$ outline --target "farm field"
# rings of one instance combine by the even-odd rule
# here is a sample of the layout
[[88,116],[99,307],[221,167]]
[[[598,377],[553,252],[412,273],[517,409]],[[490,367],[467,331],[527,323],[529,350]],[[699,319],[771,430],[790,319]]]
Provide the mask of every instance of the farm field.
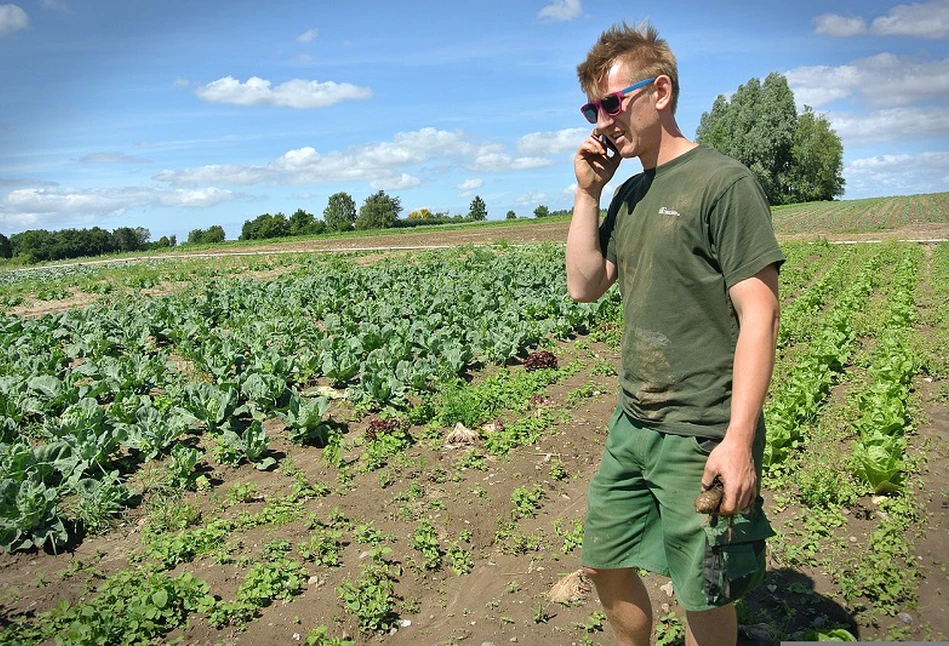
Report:
[[[563,221],[458,233],[452,242],[497,244],[422,251],[350,251],[338,240],[333,254],[314,254],[312,243],[257,249],[263,253],[63,267],[0,274],[0,594],[0,644],[125,642],[367,644],[580,644],[613,643],[596,598],[579,582],[562,602],[551,601],[549,590],[577,570],[587,483],[596,469],[617,387],[619,312],[616,290],[594,305],[567,299],[562,264]],[[766,410],[769,434],[763,490],[774,527],[767,580],[739,606],[743,643],[776,643],[782,639],[949,640],[944,598],[949,591],[949,355],[949,243],[898,242],[949,229],[945,193],[864,205],[864,216],[821,211],[825,229],[811,230],[791,207],[774,214],[788,260],[781,273],[782,319],[778,362]],[[656,608],[656,644],[681,643],[683,614],[666,579],[647,577]],[[429,231],[352,242],[361,247],[425,246]],[[878,236],[893,238],[880,244],[829,245],[837,235]]]

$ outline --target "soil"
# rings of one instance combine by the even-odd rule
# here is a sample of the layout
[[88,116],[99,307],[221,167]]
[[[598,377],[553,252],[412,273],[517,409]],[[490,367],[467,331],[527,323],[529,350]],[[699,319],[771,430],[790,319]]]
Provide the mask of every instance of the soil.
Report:
[[[584,515],[586,487],[596,470],[608,420],[615,406],[616,377],[591,372],[593,362],[619,366],[617,350],[585,339],[583,351],[575,341],[554,349],[561,362],[575,356],[587,362],[583,371],[551,387],[533,403],[533,411],[567,409],[569,414],[558,417],[536,445],[518,449],[505,458],[488,458],[486,470],[454,468],[465,449],[446,449],[438,442],[418,442],[398,464],[386,468],[393,481],[384,484],[378,472],[359,474],[346,487],[337,481],[337,471],[320,459],[320,449],[293,446],[281,439],[280,422],[268,421],[273,451],[287,456],[308,481],[329,484],[334,493],[303,501],[303,521],[239,532],[240,554],[253,558],[268,541],[286,540],[295,545],[308,539],[307,517],[326,518],[336,507],[356,525],[371,521],[374,527],[397,538],[388,557],[396,574],[399,617],[408,622],[383,637],[362,634],[337,599],[336,587],[346,579],[355,580],[369,548],[350,538],[342,553],[343,565],[334,569],[305,564],[310,579],[304,591],[287,602],[276,601],[243,629],[212,630],[199,616],[167,637],[195,644],[293,644],[319,625],[328,625],[330,636],[348,636],[358,644],[381,643],[395,645],[513,643],[528,645],[612,643],[612,636],[593,613],[602,610],[593,592],[568,605],[549,602],[547,594],[559,580],[578,569],[578,549],[564,551],[554,523],[567,530]],[[89,536],[64,553],[0,553],[0,625],[48,610],[64,599],[74,601],[85,596],[107,576],[129,567],[128,554],[140,549],[146,508],[131,509],[121,524],[103,536]],[[911,609],[904,637],[919,640],[949,640],[949,616],[945,611],[949,587],[946,571],[949,566],[949,453],[946,440],[949,412],[939,396],[940,382],[919,383],[924,421],[910,439],[914,450],[926,453],[926,465],[918,479],[927,514],[917,536],[906,537],[915,543],[921,573],[918,607]],[[851,613],[819,575],[772,567],[764,584],[748,600],[754,609],[795,606],[799,623],[783,626],[787,633],[806,628],[815,614],[849,627],[860,640],[884,639],[895,620],[885,617],[876,625],[856,625]],[[559,221],[528,226],[442,233],[416,230],[357,240],[329,240],[240,248],[239,253],[275,253],[417,247],[498,242],[518,243],[565,240],[568,223]],[[238,468],[214,466],[211,492],[186,493],[183,499],[207,517],[259,511],[271,495],[286,495],[293,480],[283,469],[263,473],[245,465]],[[434,521],[443,548],[465,531],[471,531],[472,573],[459,577],[447,565],[434,572],[423,570],[420,555],[407,544],[418,517]],[[540,485],[546,494],[535,517],[517,520],[514,532],[523,537],[541,537],[544,547],[515,553],[500,549],[496,537],[501,523],[512,519],[512,489]],[[214,593],[231,600],[247,571],[247,564],[217,564],[207,557],[172,570],[172,574],[188,571],[208,582]],[[665,578],[649,574],[645,578],[655,611],[654,620],[671,636],[680,625],[670,612],[684,617]],[[255,485],[259,499],[220,511],[229,489],[237,483]],[[947,238],[949,227],[921,227],[891,232],[894,239]],[[742,630],[743,644],[768,643],[772,639],[760,625]],[[359,438],[369,419],[351,422],[348,438]],[[562,463],[569,476],[558,480],[551,468]],[[412,498],[410,485],[422,485],[424,497]],[[348,457],[355,458],[361,449],[347,441]],[[811,589],[807,598],[786,591]],[[856,236],[822,236],[842,242]],[[770,503],[775,492],[763,492]]]

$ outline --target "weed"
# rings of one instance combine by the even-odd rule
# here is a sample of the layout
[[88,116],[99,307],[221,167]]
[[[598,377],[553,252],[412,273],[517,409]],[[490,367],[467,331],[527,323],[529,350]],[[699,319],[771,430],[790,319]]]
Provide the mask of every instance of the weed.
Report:
[[574,520],[572,529],[565,529],[562,520],[558,519],[553,522],[553,527],[556,534],[563,539],[562,552],[568,554],[578,547],[582,545],[583,539],[584,527],[581,520]]
[[440,546],[436,530],[431,521],[427,519],[423,519],[418,522],[415,532],[410,538],[410,546],[414,549],[418,550],[423,555],[423,567],[427,570],[436,570],[440,568],[442,564],[442,558],[444,554]]
[[337,593],[347,610],[355,616],[362,630],[368,632],[381,632],[391,627],[397,617],[394,611],[396,601],[394,595],[394,579],[388,563],[383,559],[391,550],[386,547],[379,547],[371,551],[371,560],[363,565],[360,576],[356,581],[345,580],[337,587]]
[[447,550],[447,555],[450,561],[450,567],[459,577],[470,573],[473,568],[473,557],[470,549],[461,546],[462,541],[470,544],[471,538],[471,532],[466,530],[461,533],[458,538],[450,544]]
[[654,630],[656,646],[682,646],[685,642],[685,625],[681,618],[671,611],[658,617]]
[[606,621],[606,616],[604,612],[600,611],[593,611],[586,622],[573,622],[571,625],[575,628],[581,631],[589,634],[603,632]]
[[536,515],[536,510],[540,508],[540,502],[546,498],[546,493],[540,485],[536,485],[531,489],[521,487],[515,488],[511,495],[511,501],[515,505],[511,515],[513,519],[532,517]]

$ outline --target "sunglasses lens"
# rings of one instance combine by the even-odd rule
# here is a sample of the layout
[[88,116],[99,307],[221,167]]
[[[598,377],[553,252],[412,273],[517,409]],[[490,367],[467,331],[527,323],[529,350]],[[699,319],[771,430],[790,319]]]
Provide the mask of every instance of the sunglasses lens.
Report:
[[619,113],[621,102],[620,98],[614,94],[611,94],[601,100],[601,106],[607,115],[614,116]]
[[581,111],[585,118],[591,123],[597,123],[597,108],[593,103],[588,103],[581,107]]

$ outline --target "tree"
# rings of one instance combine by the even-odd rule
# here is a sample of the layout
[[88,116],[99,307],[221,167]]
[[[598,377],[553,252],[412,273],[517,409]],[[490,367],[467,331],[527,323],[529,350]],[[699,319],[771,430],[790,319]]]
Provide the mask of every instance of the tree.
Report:
[[540,205],[534,210],[534,214],[536,218],[544,218],[549,216],[550,214],[548,207],[545,205]]
[[391,197],[381,190],[366,199],[360,210],[355,222],[355,228],[359,230],[391,228],[402,209],[399,197]]
[[843,163],[843,146],[841,140],[832,129],[826,116],[815,114],[810,106],[805,106],[803,112],[799,117],[792,150],[792,157],[796,163],[792,165],[788,178],[788,203],[831,200],[835,197],[843,194],[845,181],[842,175]]
[[289,235],[294,236],[306,235],[310,234],[317,233],[317,221],[314,215],[308,213],[302,209],[298,209],[289,217]]
[[[783,204],[797,201],[802,192],[797,186],[809,183],[801,177],[810,177],[813,171],[806,168],[816,152],[815,147],[801,144],[803,140],[817,140],[830,146],[831,156],[839,148],[842,156],[842,144],[826,124],[820,125],[810,122],[814,117],[797,116],[793,95],[784,76],[778,73],[770,73],[762,84],[756,78],[739,87],[730,100],[721,95],[716,98],[710,111],[702,114],[695,140],[709,145],[745,164],[759,180],[771,204]],[[822,185],[842,188],[842,163]],[[804,135],[800,121],[805,118]]]
[[190,231],[188,237],[188,243],[195,244],[208,244],[225,242],[225,232],[222,226],[218,225],[213,225],[206,230],[196,229]]
[[347,193],[341,191],[330,196],[328,203],[323,212],[323,218],[327,229],[331,231],[345,231],[352,228],[356,220],[356,207],[352,197]]
[[9,239],[4,235],[0,232],[0,258],[11,258],[13,254],[12,251],[12,246]]
[[517,215],[516,214],[513,210],[509,210],[506,215],[506,219],[508,220],[512,220],[517,219]]
[[476,195],[470,203],[467,219],[471,221],[484,221],[487,217],[487,208],[485,202],[480,196]]
[[411,212],[407,215],[407,219],[412,220],[429,220],[433,218],[432,214],[428,208],[422,208]]
[[284,237],[288,236],[290,231],[289,223],[283,213],[278,213],[263,221],[257,232],[258,239],[266,239]]
[[114,230],[112,233],[114,241],[114,248],[119,251],[138,251],[145,248],[150,237],[149,230],[141,227],[134,228],[128,227],[121,227]]

